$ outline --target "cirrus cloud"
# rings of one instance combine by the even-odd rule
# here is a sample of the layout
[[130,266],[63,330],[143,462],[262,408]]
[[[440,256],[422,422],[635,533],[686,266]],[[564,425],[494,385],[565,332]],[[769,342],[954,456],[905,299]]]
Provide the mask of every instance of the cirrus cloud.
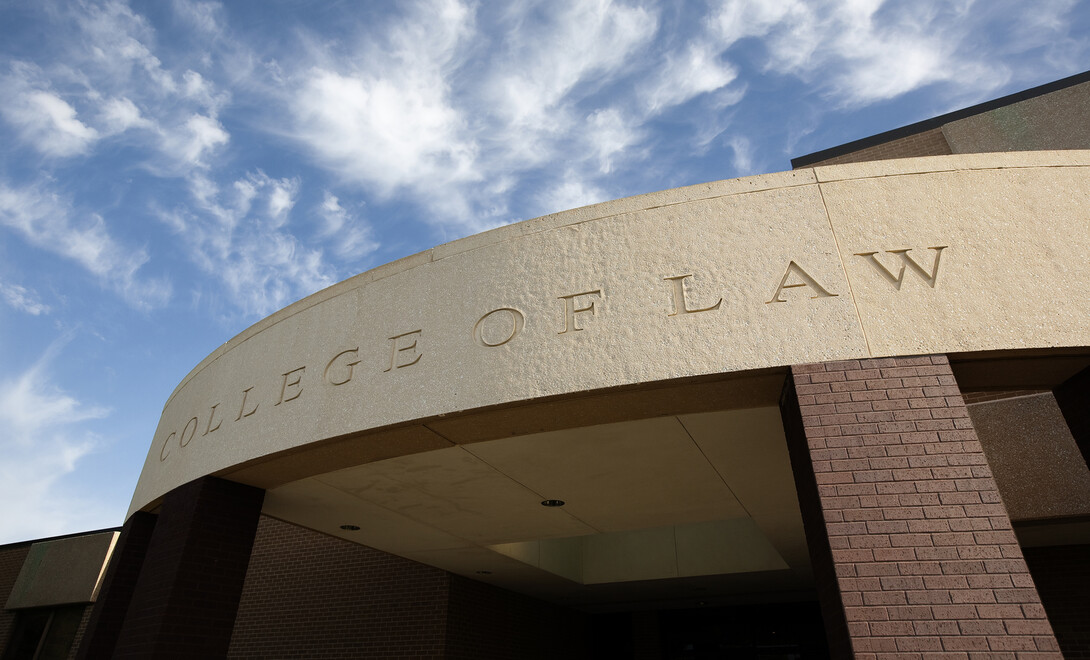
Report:
[[82,423],[103,418],[111,414],[107,408],[85,404],[53,384],[50,375],[51,364],[71,336],[65,336],[53,343],[35,363],[14,377],[0,380],[0,423],[6,431],[0,438],[0,450],[5,458],[0,464],[0,496],[4,501],[20,503],[18,507],[9,507],[0,526],[0,543],[4,543],[115,524],[118,519],[117,512],[86,492],[73,492],[63,487],[66,477],[77,469],[79,461],[104,443],[102,438],[81,428]]

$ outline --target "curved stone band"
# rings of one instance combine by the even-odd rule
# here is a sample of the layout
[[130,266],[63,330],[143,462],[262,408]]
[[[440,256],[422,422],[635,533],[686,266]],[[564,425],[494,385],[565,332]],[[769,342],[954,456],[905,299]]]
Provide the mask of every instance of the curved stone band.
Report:
[[[259,322],[210,355],[185,378],[164,407],[129,513],[152,507],[164,493],[203,475],[232,475],[254,464],[279,460],[303,466],[306,452],[342,452],[333,463],[344,467],[375,458],[333,441],[389,428],[381,457],[426,450],[434,439],[413,433],[411,423],[456,413],[634,385],[850,358],[1090,345],[1090,215],[1090,152],[1069,151],[935,157],[823,167],[706,184],[627,198],[530,220],[450,243],[358,275],[304,299]],[[304,467],[281,472],[280,482],[306,475]]]

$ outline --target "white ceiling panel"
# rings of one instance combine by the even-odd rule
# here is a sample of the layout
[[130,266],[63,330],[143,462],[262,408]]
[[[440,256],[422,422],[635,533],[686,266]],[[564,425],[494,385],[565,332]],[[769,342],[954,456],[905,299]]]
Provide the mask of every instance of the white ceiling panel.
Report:
[[745,513],[732,493],[674,416],[537,434],[469,445],[466,449],[509,477],[546,497],[566,501],[565,510],[603,533],[736,517]]
[[[746,576],[777,576],[785,584],[806,584],[808,558],[782,427],[775,407],[638,420],[493,440],[408,455],[336,471],[269,490],[264,511],[276,517],[476,579],[563,602],[590,602],[699,592],[695,585],[733,574],[724,584],[748,585]],[[544,499],[564,500],[563,508],[542,507]],[[340,530],[342,524],[360,525],[359,531]]]
[[409,519],[484,545],[544,537],[588,534],[596,531],[561,509],[550,509],[540,505],[543,497],[494,469],[459,446],[377,462],[324,475],[317,480],[362,500],[371,502]]

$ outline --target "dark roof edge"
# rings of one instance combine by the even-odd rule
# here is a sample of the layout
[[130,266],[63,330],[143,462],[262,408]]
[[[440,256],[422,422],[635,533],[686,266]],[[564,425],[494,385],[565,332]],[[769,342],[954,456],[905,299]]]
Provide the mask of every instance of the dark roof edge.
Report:
[[66,534],[48,537],[12,542],[5,544],[0,544],[0,550],[9,549],[20,546],[28,546],[36,543],[53,541],[85,536],[109,532],[118,532],[122,531],[122,527],[112,527],[100,529]]
[[792,168],[805,167],[824,160],[888,142],[943,126],[945,124],[1067,88],[1090,80],[1090,70],[1069,77],[959,110],[829,148],[791,159]]

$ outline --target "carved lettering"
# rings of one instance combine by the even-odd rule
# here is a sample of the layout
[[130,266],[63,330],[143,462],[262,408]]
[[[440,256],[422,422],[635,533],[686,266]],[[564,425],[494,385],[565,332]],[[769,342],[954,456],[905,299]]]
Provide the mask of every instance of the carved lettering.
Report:
[[172,439],[176,437],[177,433],[173,432],[168,435],[163,444],[161,449],[160,456],[160,460],[162,463],[170,455],[168,451],[165,455],[164,454]]
[[299,397],[302,393],[301,380],[302,376],[305,371],[305,365],[282,374],[283,377],[280,398],[274,406],[278,406],[282,403],[293,400]]
[[[475,341],[480,345],[486,347],[497,347],[509,342],[517,336],[524,326],[525,318],[522,312],[515,308],[503,307],[491,311],[482,316],[475,324],[472,333]],[[510,326],[501,322],[489,323],[489,319],[500,313],[506,313]],[[497,325],[506,326],[498,337],[488,330],[495,330]],[[485,334],[491,334],[493,339],[498,341],[489,341]]]
[[[417,338],[423,331],[418,329],[388,338],[391,344],[391,353],[389,366],[383,372],[389,372],[396,368],[401,368],[413,365],[419,362],[422,356],[417,347]],[[414,336],[418,336],[412,338],[411,343],[403,343],[403,339],[407,342],[405,338]],[[402,357],[403,353],[409,354]]]
[[565,296],[560,296],[558,299],[563,301],[564,329],[557,334],[563,334],[573,331],[580,331],[584,329],[579,327],[576,314],[588,312],[592,315],[596,315],[596,308],[593,300],[588,303],[586,307],[577,307],[577,298],[584,296],[596,296],[601,300],[603,292],[599,289]]
[[202,438],[210,433],[217,431],[220,427],[222,423],[222,418],[217,422],[214,427],[212,426],[219,403],[217,403],[211,407],[209,420],[205,431],[202,435]]
[[252,386],[243,390],[243,398],[239,414],[236,418],[237,421],[244,417],[248,417],[254,414],[258,408],[259,404],[255,403],[253,407],[250,411],[246,412],[246,405],[249,393],[254,387]]
[[[782,298],[783,289],[796,288],[805,286],[811,288],[815,294],[810,299],[815,299],[821,297],[836,297],[838,294],[831,293],[823,287],[810,275],[793,261],[791,261],[788,266],[772,298],[766,303],[779,303],[788,302]],[[790,283],[787,282],[793,273],[797,280]]]
[[939,246],[926,248],[935,251],[935,256],[930,274],[911,257],[907,254],[911,249],[888,250],[885,252],[899,256],[902,264],[896,276],[889,270],[876,258],[877,252],[858,253],[854,255],[862,257],[872,264],[884,278],[892,284],[896,290],[900,290],[905,276],[906,268],[910,268],[918,275],[933,289],[936,283],[942,251],[949,246]]
[[[910,269],[931,288],[936,288],[943,251],[949,246],[933,246],[926,249],[934,252],[932,264],[927,269],[910,254],[910,248],[883,251],[893,257],[878,257],[878,250],[854,254],[866,260],[899,292]],[[509,344],[525,330],[526,313],[514,307],[497,307],[483,314],[472,327],[470,335],[475,343],[484,348],[494,348]],[[557,297],[562,303],[563,326],[558,335],[585,330],[584,323],[592,325],[601,305],[605,303],[603,288]],[[697,302],[688,300],[691,273],[662,277],[669,290],[671,308],[666,316],[680,316],[720,310],[724,299],[722,295],[711,304],[712,293],[696,294]],[[810,299],[837,297],[795,261],[790,261],[767,304],[790,302],[788,290],[807,287]],[[422,360],[422,328],[389,337],[389,358],[385,373],[417,364]],[[322,375],[324,382],[336,387],[353,381],[356,367],[362,363],[360,356],[361,345],[340,351],[327,362]],[[173,431],[161,442],[159,460],[164,463],[172,454],[173,445],[184,449],[194,439],[200,423],[198,415],[188,419],[181,432]],[[306,365],[281,373],[281,387],[276,406],[302,397]],[[256,396],[252,402],[249,397],[256,385],[242,390],[241,404],[235,421],[255,415],[263,398]],[[203,437],[220,430],[226,417],[219,409],[224,401],[211,405]],[[900,260],[900,268],[895,272],[887,267],[891,259]],[[794,295],[797,300],[802,300],[802,293]]]
[[[343,351],[332,358],[327,365],[323,375],[323,379],[330,384],[336,386],[346,384],[352,380],[354,367],[361,362],[358,356],[358,347]],[[342,378],[334,379],[330,373],[336,361],[341,358],[350,355],[355,360],[343,363],[346,372]]]
[[[194,436],[199,422],[197,417],[193,417],[188,421],[179,437],[179,446],[183,448],[187,446]],[[186,439],[187,430],[190,438]],[[192,424],[192,431],[190,429]]]
[[691,274],[667,277],[663,281],[668,281],[672,283],[672,298],[674,311],[667,316],[673,316],[718,310],[722,302],[722,297],[713,305],[707,307],[694,309],[689,309],[686,294],[685,279],[694,276]]

